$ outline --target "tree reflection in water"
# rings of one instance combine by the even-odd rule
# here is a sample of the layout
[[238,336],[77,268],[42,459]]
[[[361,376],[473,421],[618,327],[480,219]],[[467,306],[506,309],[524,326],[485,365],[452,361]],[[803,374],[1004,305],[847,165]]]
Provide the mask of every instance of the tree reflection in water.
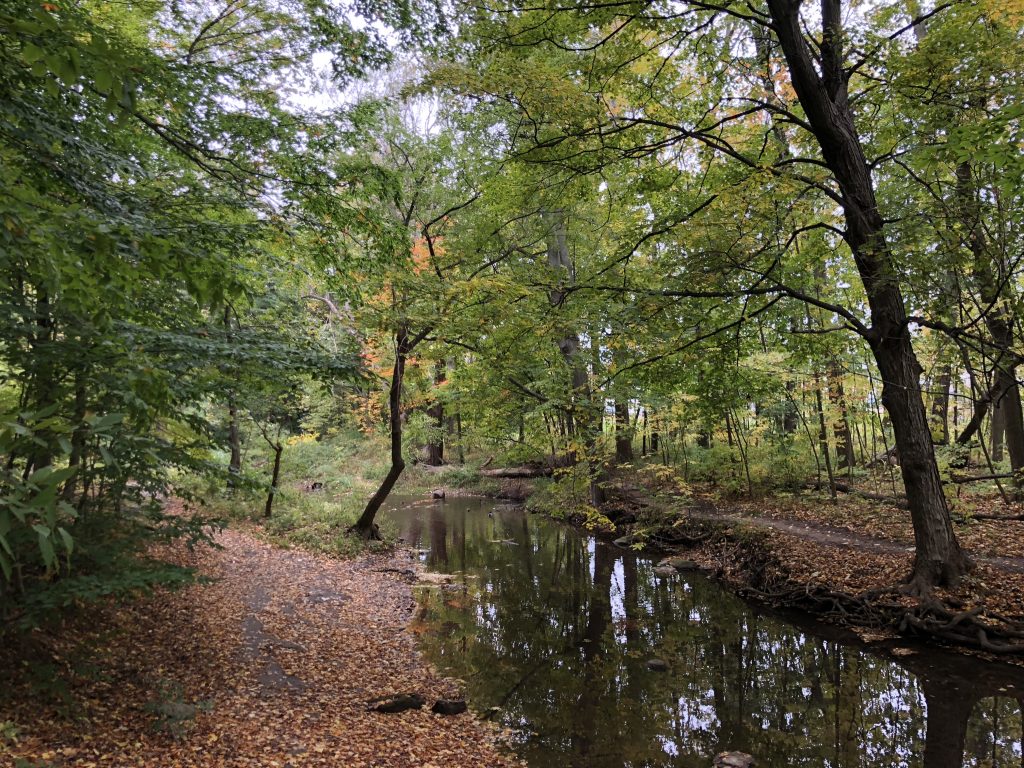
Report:
[[[478,710],[500,706],[500,720],[520,733],[520,752],[532,766],[673,766],[705,768],[719,750],[741,750],[758,756],[761,765],[849,768],[957,768],[961,766],[1005,768],[1022,766],[1024,670],[930,650],[896,658],[868,653],[847,634],[805,622],[795,625],[747,604],[701,576],[657,577],[651,560],[599,542],[568,527],[478,499],[458,498],[427,506],[419,504],[389,511],[409,545],[430,549],[423,557],[429,569],[456,574],[454,587],[421,589],[418,620],[423,650],[437,664],[467,682],[467,695]],[[652,657],[668,661],[668,672],[648,669]]]

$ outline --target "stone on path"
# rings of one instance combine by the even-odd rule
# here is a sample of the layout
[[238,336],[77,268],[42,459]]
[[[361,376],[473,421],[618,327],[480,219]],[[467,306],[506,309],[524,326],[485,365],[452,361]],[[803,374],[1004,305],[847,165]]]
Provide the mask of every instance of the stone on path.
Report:
[[425,703],[426,699],[421,694],[415,693],[401,694],[374,700],[368,703],[368,709],[379,712],[390,714],[399,713],[408,710],[421,708]]
[[440,699],[435,702],[431,709],[432,713],[443,715],[456,715],[467,711],[467,703],[463,700],[456,700]]

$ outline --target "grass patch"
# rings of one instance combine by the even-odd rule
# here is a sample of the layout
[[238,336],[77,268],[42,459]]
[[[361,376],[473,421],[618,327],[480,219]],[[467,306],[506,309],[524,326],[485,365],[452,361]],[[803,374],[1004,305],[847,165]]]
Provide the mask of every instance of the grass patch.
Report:
[[[389,469],[388,446],[379,439],[351,431],[319,440],[310,434],[288,438],[283,452],[281,473],[270,519],[264,517],[272,456],[263,446],[251,445],[243,463],[243,473],[233,489],[213,481],[185,477],[177,487],[181,495],[218,516],[244,524],[260,523],[255,530],[278,546],[289,547],[295,546],[340,557],[352,557],[368,549],[375,550],[384,546],[379,542],[369,542],[347,535],[347,530],[355,521]],[[380,521],[385,541],[395,538],[396,532],[389,530],[386,521]]]

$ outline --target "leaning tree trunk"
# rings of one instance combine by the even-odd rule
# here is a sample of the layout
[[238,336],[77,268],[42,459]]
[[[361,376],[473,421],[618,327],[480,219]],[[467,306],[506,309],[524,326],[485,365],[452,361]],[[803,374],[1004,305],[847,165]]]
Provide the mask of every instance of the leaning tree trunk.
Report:
[[402,326],[396,334],[396,354],[389,396],[389,423],[391,435],[391,465],[388,472],[377,491],[369,501],[357,522],[352,526],[352,530],[363,538],[374,540],[381,539],[378,528],[374,521],[376,514],[404,470],[401,406],[405,364],[410,348],[408,329]]
[[278,438],[277,442],[272,442],[271,445],[274,451],[274,459],[271,482],[264,510],[264,517],[269,519],[272,514],[272,508],[274,499],[278,492],[279,481],[283,448],[283,445]]
[[897,269],[885,235],[884,223],[875,196],[872,175],[858,135],[848,97],[849,70],[844,68],[842,12],[840,0],[821,0],[822,30],[818,65],[803,34],[799,0],[767,0],[773,25],[789,68],[793,86],[824,159],[839,186],[846,225],[844,237],[854,257],[871,310],[871,328],[863,330],[879,368],[883,384],[882,401],[891,419],[915,535],[916,555],[908,590],[925,594],[935,586],[957,584],[970,565],[955,536],[934,453],[920,382],[922,369],[913,350]]

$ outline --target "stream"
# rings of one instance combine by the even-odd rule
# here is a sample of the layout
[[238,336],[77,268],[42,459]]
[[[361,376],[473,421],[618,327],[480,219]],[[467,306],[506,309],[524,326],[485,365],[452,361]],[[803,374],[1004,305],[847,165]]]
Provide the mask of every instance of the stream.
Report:
[[791,766],[846,768],[1021,768],[1024,731],[1024,669],[907,643],[876,653],[851,633],[747,603],[710,579],[692,572],[663,577],[654,572],[656,560],[605,543],[576,529],[485,498],[452,498],[436,502],[420,499],[393,499],[386,514],[429,571],[453,575],[450,585],[417,588],[419,607],[414,627],[426,658],[445,674],[464,680],[470,705],[515,731],[517,752],[534,768],[635,766],[709,768],[716,753],[732,749],[753,754],[760,768]]

